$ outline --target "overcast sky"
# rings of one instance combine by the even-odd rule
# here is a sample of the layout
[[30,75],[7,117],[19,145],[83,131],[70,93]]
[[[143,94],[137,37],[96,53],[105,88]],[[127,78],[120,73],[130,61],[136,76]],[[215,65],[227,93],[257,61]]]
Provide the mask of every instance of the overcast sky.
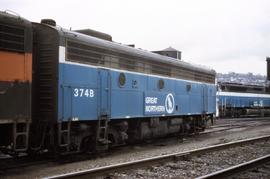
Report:
[[1,10],[11,10],[31,21],[39,22],[43,18],[51,18],[56,20],[57,24],[65,28],[80,29],[89,28],[111,34],[114,41],[126,44],[135,44],[137,48],[145,49],[150,51],[161,50],[170,46],[181,51],[183,60],[189,62],[208,66],[221,73],[234,72],[245,73],[249,72],[266,75],[266,56],[270,56],[270,0],[162,0],[74,0],[0,0],[0,6]]

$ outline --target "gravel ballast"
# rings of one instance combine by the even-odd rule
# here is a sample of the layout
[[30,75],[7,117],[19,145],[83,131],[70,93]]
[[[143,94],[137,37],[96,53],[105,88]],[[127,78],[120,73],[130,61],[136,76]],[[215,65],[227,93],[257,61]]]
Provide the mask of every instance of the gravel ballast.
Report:
[[193,178],[201,176],[223,169],[242,163],[252,160],[270,153],[270,141],[265,142],[259,142],[254,144],[241,146],[214,152],[209,153],[197,156],[193,156],[189,158],[185,158],[179,161],[174,162],[170,162],[163,164],[154,166],[144,169],[133,170],[126,172],[120,173],[116,173],[112,174],[109,178],[174,178],[178,177],[183,178]]

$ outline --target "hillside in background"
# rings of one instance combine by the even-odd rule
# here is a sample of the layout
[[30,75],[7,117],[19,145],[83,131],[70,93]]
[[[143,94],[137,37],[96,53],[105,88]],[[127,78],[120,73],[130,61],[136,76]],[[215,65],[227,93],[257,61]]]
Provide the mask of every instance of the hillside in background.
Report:
[[227,74],[217,73],[217,82],[223,82],[238,83],[242,84],[257,85],[265,85],[266,77],[267,76],[259,75],[260,74],[255,75],[252,73],[243,74],[241,73],[230,72]]

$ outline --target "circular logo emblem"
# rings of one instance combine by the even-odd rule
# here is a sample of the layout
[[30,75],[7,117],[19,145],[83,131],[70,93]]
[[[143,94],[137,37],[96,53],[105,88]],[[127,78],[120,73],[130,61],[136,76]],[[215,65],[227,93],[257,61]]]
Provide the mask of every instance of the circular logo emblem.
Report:
[[166,96],[165,104],[165,108],[167,113],[171,114],[174,110],[175,103],[173,95],[170,93]]

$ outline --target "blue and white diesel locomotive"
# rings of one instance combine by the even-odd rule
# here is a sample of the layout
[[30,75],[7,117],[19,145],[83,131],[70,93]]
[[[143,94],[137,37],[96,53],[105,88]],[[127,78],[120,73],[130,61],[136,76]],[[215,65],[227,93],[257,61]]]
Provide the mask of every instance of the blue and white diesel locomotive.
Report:
[[[110,146],[121,145],[127,142],[131,142],[178,133],[179,134],[202,131],[205,127],[206,121],[215,114],[216,102],[215,71],[211,69],[187,63],[177,59],[143,50],[112,42],[109,35],[88,30],[72,31],[57,27],[54,21],[46,19],[39,23],[32,23],[33,69],[33,78],[31,98],[32,102],[32,116],[30,131],[25,140],[30,142],[23,142],[25,151],[42,151],[47,150],[59,153],[69,153],[73,152],[106,150]],[[1,149],[7,150],[11,148],[16,152],[17,148],[2,145]],[[13,18],[16,23],[17,16],[7,18]]]
[[262,116],[269,115],[270,113],[270,94],[266,92],[266,90],[265,86],[261,86],[247,85],[231,83],[219,83],[218,85],[219,89],[217,92],[217,96],[219,116],[222,117],[229,117],[252,116]]
[[[34,32],[37,36],[36,42],[39,46],[35,68],[38,74],[36,95],[39,108],[36,113],[38,119],[47,118],[53,124],[58,124],[57,130],[50,128],[57,134],[58,144],[61,151],[80,150],[105,150],[109,145],[121,145],[127,141],[129,142],[163,136],[173,133],[195,132],[204,129],[206,120],[215,114],[215,71],[193,65],[168,57],[97,38],[80,33],[66,30],[42,23],[34,24]],[[46,92],[49,85],[51,92]]]

